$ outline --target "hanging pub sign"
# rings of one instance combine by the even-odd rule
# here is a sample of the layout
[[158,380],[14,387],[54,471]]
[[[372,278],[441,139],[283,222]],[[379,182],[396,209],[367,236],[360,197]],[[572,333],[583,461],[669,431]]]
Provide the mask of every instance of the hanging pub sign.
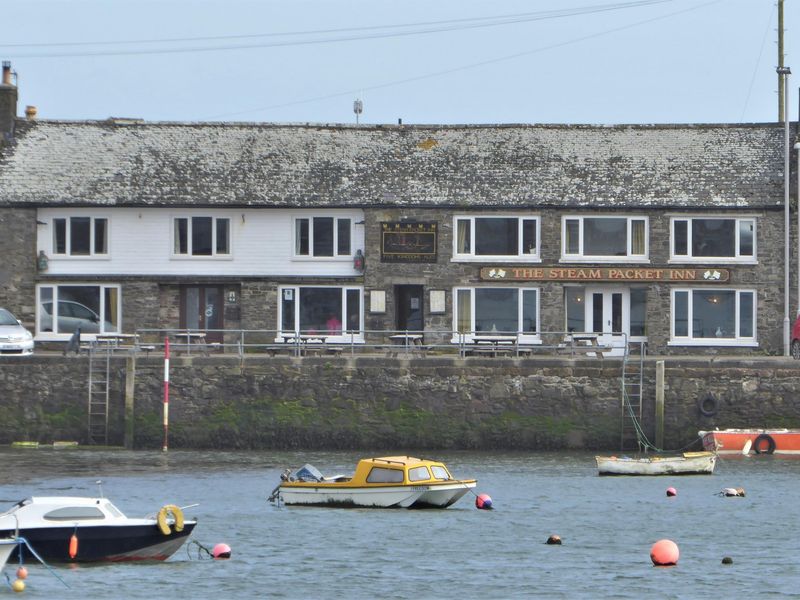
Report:
[[711,283],[726,283],[730,281],[730,273],[729,269],[705,268],[619,267],[543,267],[483,267],[480,272],[480,280],[495,281],[559,281],[582,282],[650,282],[673,283],[698,282]]
[[437,237],[438,231],[437,222],[381,222],[381,262],[396,263],[435,263],[437,259]]

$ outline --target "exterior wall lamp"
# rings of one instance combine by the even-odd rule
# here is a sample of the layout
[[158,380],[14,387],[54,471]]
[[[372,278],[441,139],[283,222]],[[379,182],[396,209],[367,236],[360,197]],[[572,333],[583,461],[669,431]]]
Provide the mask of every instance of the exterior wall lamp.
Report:
[[363,273],[365,269],[365,257],[361,249],[358,249],[354,256],[353,263],[354,269],[360,273]]
[[43,250],[40,250],[37,259],[37,265],[38,271],[43,272],[47,270],[48,268],[49,259]]

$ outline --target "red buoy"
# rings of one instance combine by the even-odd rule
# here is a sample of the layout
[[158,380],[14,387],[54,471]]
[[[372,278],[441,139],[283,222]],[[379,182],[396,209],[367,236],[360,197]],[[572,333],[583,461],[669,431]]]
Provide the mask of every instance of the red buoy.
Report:
[[679,550],[676,543],[668,539],[663,539],[656,542],[652,547],[650,553],[650,558],[655,566],[672,566],[677,564],[679,557]]
[[16,571],[16,575],[18,579],[23,580],[27,578],[28,574],[27,568],[25,566],[21,565],[20,565]]
[[669,497],[673,497],[677,496],[677,490],[673,487],[668,487],[666,491],[666,495]]
[[485,510],[492,509],[492,501],[491,497],[487,494],[479,494],[476,498],[475,502],[476,508]]
[[230,546],[224,543],[218,543],[213,547],[212,554],[215,559],[226,559],[230,558],[231,554],[231,550]]
[[78,550],[78,538],[76,534],[73,534],[70,539],[69,546],[69,556],[72,560],[77,556]]

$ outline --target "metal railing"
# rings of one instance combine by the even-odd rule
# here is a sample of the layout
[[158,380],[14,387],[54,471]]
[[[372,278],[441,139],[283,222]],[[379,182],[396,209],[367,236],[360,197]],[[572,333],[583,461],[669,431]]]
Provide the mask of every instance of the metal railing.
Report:
[[605,356],[623,356],[628,344],[628,336],[622,333],[560,331],[546,332],[424,330],[373,330],[341,331],[254,329],[164,329],[142,328],[136,330],[132,345],[124,349],[147,353],[164,351],[165,340],[169,338],[171,350],[184,355],[207,355],[213,352],[238,355],[259,354],[302,356],[347,354],[354,355],[382,354],[397,357],[455,355],[462,357],[477,356],[498,356],[525,357],[535,355],[583,356],[601,358]]

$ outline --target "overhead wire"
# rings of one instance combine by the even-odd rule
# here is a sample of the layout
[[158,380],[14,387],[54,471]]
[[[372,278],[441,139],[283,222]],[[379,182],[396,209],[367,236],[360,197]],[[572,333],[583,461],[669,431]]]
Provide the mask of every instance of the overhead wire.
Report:
[[[566,9],[509,14],[505,15],[386,25],[273,33],[153,39],[93,41],[0,44],[0,48],[37,48],[163,44],[289,37],[329,34],[354,33],[348,36],[328,37],[293,41],[289,40],[264,43],[221,46],[199,46],[175,48],[73,52],[61,52],[11,55],[10,58],[38,58],[156,54],[216,51],[321,44],[388,38],[482,28],[614,11],[675,2],[675,0],[635,0],[613,4],[588,6]],[[391,31],[406,29],[409,31]],[[359,32],[377,32],[359,34]]]
[[723,2],[725,0],[711,0],[702,4],[662,15],[638,21],[625,25],[545,46],[464,65],[452,68],[369,86],[363,86],[356,90],[349,90],[288,102],[275,104],[257,108],[219,114],[207,117],[208,121],[251,113],[260,112],[315,102],[350,95],[364,91],[371,91],[428,79],[485,66],[547,51],[601,37],[700,9]]
[[777,9],[777,4],[773,4],[773,7],[771,11],[767,22],[756,62],[753,69],[753,72],[743,106],[741,115],[739,120],[744,121],[745,114],[748,106],[751,94],[753,89],[763,53],[769,31],[771,25]]

